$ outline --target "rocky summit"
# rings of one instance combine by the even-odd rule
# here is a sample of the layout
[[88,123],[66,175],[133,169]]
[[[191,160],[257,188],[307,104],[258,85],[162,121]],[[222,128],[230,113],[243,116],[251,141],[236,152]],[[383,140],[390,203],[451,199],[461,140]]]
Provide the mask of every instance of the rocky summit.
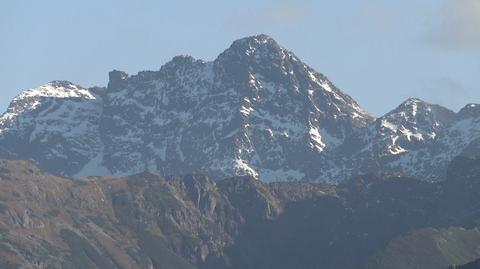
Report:
[[0,117],[0,268],[105,269],[114,268],[155,269],[292,269],[417,269],[478,268],[480,253],[480,105],[468,104],[458,112],[411,97],[383,116],[374,118],[323,75],[302,62],[299,58],[264,34],[237,40],[213,61],[207,62],[187,56],[177,56],[156,71],[143,71],[133,76],[118,70],[110,72],[108,86],[87,88],[68,81],[55,81],[20,93]]
[[25,91],[15,98],[0,119],[0,158],[30,160],[44,169],[58,175],[74,177],[89,176],[127,175],[148,171],[162,176],[203,173],[217,180],[227,177],[248,175],[264,181],[303,180],[338,183],[354,176],[376,171],[401,173],[430,181],[443,180],[448,163],[455,157],[473,152],[480,146],[480,119],[479,106],[471,104],[457,113],[416,99],[409,99],[391,112],[377,119],[367,113],[348,95],[339,89],[323,75],[302,62],[299,58],[266,35],[258,35],[237,40],[212,62],[197,60],[189,56],[176,56],[157,71],[144,71],[132,76],[120,71],[110,71],[108,87],[86,88],[67,81],[53,81],[43,86]]

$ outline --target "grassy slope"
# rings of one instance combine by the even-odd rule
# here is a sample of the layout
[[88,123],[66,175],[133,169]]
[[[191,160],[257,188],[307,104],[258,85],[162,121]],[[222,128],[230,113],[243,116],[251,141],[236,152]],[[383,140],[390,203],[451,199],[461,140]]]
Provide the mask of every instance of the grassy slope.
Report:
[[404,236],[399,237],[389,243],[385,250],[378,254],[371,262],[368,267],[370,269],[384,268],[395,269],[431,269],[446,268],[453,264],[462,264],[474,260],[480,256],[480,230],[474,229],[469,230],[457,227],[453,227],[446,229],[438,229],[430,228],[415,231]]

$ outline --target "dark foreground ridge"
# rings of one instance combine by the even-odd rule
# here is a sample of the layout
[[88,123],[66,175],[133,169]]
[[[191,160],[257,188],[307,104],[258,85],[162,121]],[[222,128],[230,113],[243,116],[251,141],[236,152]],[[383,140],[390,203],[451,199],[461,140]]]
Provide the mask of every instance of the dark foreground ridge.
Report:
[[447,180],[440,183],[428,183],[415,179],[385,175],[376,175],[359,177],[337,186],[300,182],[267,184],[247,176],[215,181],[201,175],[163,178],[149,173],[143,173],[127,177],[100,177],[76,180],[52,175],[25,161],[0,161],[0,268],[143,268],[212,269],[221,268],[244,269],[275,268],[325,269],[390,268],[446,268],[454,264],[464,264],[480,257],[475,246],[480,245],[480,232],[477,228],[480,220],[480,158],[465,158],[458,158],[450,165]]

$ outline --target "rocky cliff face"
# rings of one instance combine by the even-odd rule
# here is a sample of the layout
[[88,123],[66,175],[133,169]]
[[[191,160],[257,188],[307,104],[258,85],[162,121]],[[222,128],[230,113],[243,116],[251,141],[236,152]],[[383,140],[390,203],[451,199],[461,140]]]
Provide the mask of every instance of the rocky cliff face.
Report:
[[[451,142],[455,139],[451,133],[455,126],[463,117],[461,112],[457,114],[441,106],[430,104],[416,98],[412,98],[407,100],[395,109],[377,119],[367,127],[362,129],[344,144],[336,155],[342,158],[348,157],[345,168],[339,172],[346,178],[352,175],[377,171],[385,171],[399,173],[413,177],[434,180],[443,179],[448,163],[461,152],[449,150],[448,144],[457,144],[462,149],[466,148],[467,141]],[[333,168],[333,172],[339,171]]]
[[[133,77],[119,71],[110,72],[110,81],[106,89],[93,91],[65,82],[61,85],[55,82],[40,88],[29,90],[30,99],[22,95],[16,98],[3,118],[1,145],[3,156],[33,160],[50,171],[64,175],[91,175],[130,174],[148,170],[164,175],[205,172],[217,178],[235,175],[252,175],[267,180],[317,178],[319,173],[313,167],[313,163],[325,151],[331,151],[339,145],[353,132],[371,122],[373,118],[362,110],[353,99],[338,89],[324,76],[303,63],[292,53],[281,47],[269,36],[262,35],[237,40],[213,62],[206,62],[186,56],[177,56],[158,71],[141,72]],[[84,95],[44,95],[44,87],[56,92],[63,92],[69,89],[79,89]],[[37,153],[15,148],[20,144],[28,148],[39,148]],[[26,109],[19,109],[19,103],[26,104]],[[29,121],[29,126],[21,125],[20,121]]]
[[268,36],[260,35],[237,40],[212,62],[206,62],[187,56],[177,56],[156,71],[144,71],[132,76],[120,71],[111,71],[108,87],[87,89],[69,82],[55,81],[41,87],[25,91],[13,100],[7,111],[0,118],[0,158],[31,160],[48,171],[64,176],[125,175],[149,171],[161,175],[205,173],[216,179],[233,176],[250,175],[265,181],[292,180],[307,180],[338,183],[351,177],[375,171],[398,172],[428,180],[439,180],[444,177],[447,164],[458,155],[475,155],[480,148],[480,115],[477,104],[468,105],[458,113],[415,99],[409,99],[394,110],[376,120],[362,109],[352,98],[337,88],[324,76],[305,64],[291,52],[283,48]]
[[74,175],[80,166],[92,159],[102,144],[99,134],[99,123],[102,113],[102,99],[100,95],[92,91],[66,81],[54,81],[44,86],[23,92],[12,101],[7,111],[0,118],[0,155],[17,159],[33,160],[45,169],[63,174]]
[[[267,184],[248,176],[215,181],[200,175],[166,178],[147,173],[126,177],[99,177],[77,180],[53,176],[24,161],[0,161],[0,268],[243,268],[417,268],[418,263],[412,263],[405,267],[405,259],[421,262],[426,269],[468,262],[476,253],[469,247],[480,243],[478,230],[473,229],[480,219],[478,211],[480,192],[479,158],[459,158],[450,166],[448,180],[440,183],[428,183],[413,179],[384,175],[373,175],[357,178],[336,186],[302,182],[280,182]],[[463,256],[449,255],[448,249],[460,250]],[[422,236],[409,236],[410,232]]]

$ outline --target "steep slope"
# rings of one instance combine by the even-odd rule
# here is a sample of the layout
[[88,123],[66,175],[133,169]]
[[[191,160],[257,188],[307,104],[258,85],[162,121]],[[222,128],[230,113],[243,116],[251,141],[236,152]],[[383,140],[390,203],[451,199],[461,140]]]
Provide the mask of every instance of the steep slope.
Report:
[[79,177],[93,175],[127,175],[148,171],[161,175],[205,173],[216,179],[233,176],[249,175],[267,182],[281,180],[305,180],[338,183],[355,176],[376,172],[398,173],[423,180],[436,181],[444,179],[448,163],[458,155],[473,156],[480,154],[480,105],[470,104],[457,113],[415,98],[408,99],[395,109],[376,120],[362,109],[352,98],[335,87],[326,77],[300,61],[293,53],[283,48],[265,34],[237,40],[212,62],[197,60],[189,56],[176,56],[157,71],[144,71],[131,76],[121,71],[110,71],[108,87],[86,89],[66,81],[54,81],[44,86],[26,91],[13,100],[7,112],[0,117],[0,158],[30,160],[51,172],[59,175]]
[[228,251],[236,241],[243,226],[265,220],[271,221],[281,215],[287,202],[332,195],[335,191],[327,186],[301,184],[297,187],[278,184],[273,188],[250,177],[233,178],[216,183],[201,175],[163,178],[152,174],[144,173],[129,177],[90,178],[83,180],[72,180],[51,175],[24,161],[0,161],[0,268],[183,268],[187,269],[202,268],[238,268],[229,261]]
[[[445,147],[447,152],[452,156],[462,155],[469,156],[477,156],[480,151],[479,143],[480,135],[480,105],[476,104],[468,104],[458,112],[453,123],[448,128],[443,136],[439,138],[439,144]],[[444,162],[446,160],[439,160]]]
[[325,150],[340,145],[348,134],[369,122],[371,117],[360,109],[352,99],[335,88],[327,79],[304,64],[294,55],[282,48],[272,39],[264,35],[237,40],[211,64],[188,57],[176,57],[158,72],[141,73],[134,77],[113,73],[105,99],[105,108],[104,122],[108,123],[106,132],[106,163],[113,172],[127,173],[147,168],[162,174],[189,173],[203,171],[217,177],[246,174],[258,176],[263,180],[284,179],[300,179],[314,175],[310,164]]
[[480,113],[477,105],[470,104],[466,106],[454,115],[450,111],[437,107],[436,115],[434,122],[435,127],[430,129],[432,135],[431,139],[425,139],[425,135],[422,136],[424,141],[423,146],[416,146],[407,150],[406,154],[400,154],[399,158],[387,165],[396,171],[400,171],[414,177],[421,178],[427,178],[430,180],[440,180],[445,178],[448,165],[456,156],[476,156],[480,154],[480,149],[477,145],[480,135]]
[[[175,57],[158,71],[145,71],[132,76],[120,71],[111,72],[108,88],[97,93],[83,89],[92,98],[81,98],[82,102],[90,111],[84,108],[65,126],[54,126],[47,132],[51,139],[33,139],[26,144],[29,148],[55,148],[53,140],[70,140],[70,133],[90,137],[91,142],[72,139],[82,145],[81,154],[75,155],[64,151],[77,149],[72,145],[51,156],[52,161],[67,156],[71,163],[57,166],[37,155],[7,145],[25,144],[18,136],[28,135],[32,127],[24,128],[15,133],[7,128],[2,128],[0,139],[1,156],[8,158],[20,158],[33,160],[50,171],[63,175],[110,175],[131,174],[148,170],[162,175],[204,172],[217,178],[235,175],[253,175],[267,181],[283,179],[317,179],[320,172],[314,165],[317,160],[343,143],[349,135],[371,122],[373,118],[360,108],[352,98],[339,90],[324,76],[303,63],[292,53],[281,47],[272,39],[264,34],[237,40],[212,62],[206,62],[187,56]],[[34,106],[31,113],[18,112],[14,120],[4,115],[4,125],[13,125],[15,120],[22,120],[27,117],[37,125],[50,117],[56,117],[55,124],[60,125],[61,121],[48,110],[41,110],[50,105]],[[67,91],[62,97],[52,95],[48,100],[58,106],[59,111],[74,109],[68,106],[79,98],[68,96]],[[65,92],[68,87],[48,84],[53,92]],[[78,122],[87,122],[92,125],[87,128]],[[15,101],[9,110],[15,110],[18,105]],[[64,128],[69,132],[62,136]]]
[[376,120],[368,126],[359,130],[346,140],[346,142],[336,149],[332,157],[332,164],[327,172],[332,178],[340,180],[361,174],[380,171],[392,173],[397,173],[417,178],[434,181],[444,179],[449,162],[459,155],[467,155],[474,156],[480,154],[480,135],[478,131],[480,127],[480,114],[475,112],[475,105],[469,105],[457,113],[440,106],[428,103],[416,98],[412,98],[403,102],[400,106]]
[[89,178],[84,180],[75,180],[53,176],[24,161],[0,161],[0,268],[207,268],[211,269],[290,268],[346,268],[386,268],[370,266],[390,264],[406,269],[419,268],[412,261],[421,261],[428,265],[447,265],[473,259],[480,234],[476,228],[480,220],[480,187],[479,158],[456,158],[450,167],[448,181],[433,183],[394,176],[365,176],[345,182],[337,187],[304,182],[280,182],[267,184],[249,177],[238,177],[214,182],[204,176],[162,177],[147,173],[126,177]]
[[[429,104],[419,99],[408,99],[394,110],[381,117],[373,124],[369,126],[363,140],[372,141],[376,144],[367,143],[367,147],[373,147],[379,158],[390,155],[397,155],[406,152],[415,151],[432,144],[435,139],[442,130],[453,121],[455,113],[441,106]],[[361,150],[369,150],[365,148]]]
[[96,156],[102,145],[99,129],[99,124],[102,111],[102,98],[97,92],[87,89],[66,81],[54,81],[43,86],[23,92],[12,101],[7,111],[0,118],[0,155],[5,157],[18,159],[33,160],[45,169],[56,172],[59,174],[72,175],[83,165]]

